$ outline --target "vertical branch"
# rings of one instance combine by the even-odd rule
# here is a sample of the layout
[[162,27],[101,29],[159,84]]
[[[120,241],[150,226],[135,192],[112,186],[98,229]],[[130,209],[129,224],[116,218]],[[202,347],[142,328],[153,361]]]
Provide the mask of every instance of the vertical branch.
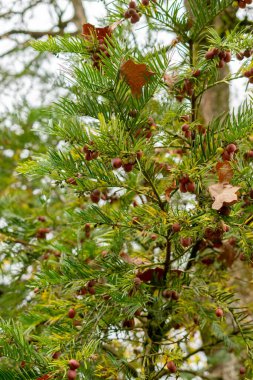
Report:
[[80,30],[82,29],[82,25],[87,22],[87,19],[85,10],[81,0],[71,0],[74,10],[74,16],[73,20],[76,25],[77,29]]
[[167,274],[170,269],[171,257],[171,247],[170,236],[171,230],[169,229],[167,233],[166,251],[166,255],[164,267],[164,282],[166,282],[166,280]]

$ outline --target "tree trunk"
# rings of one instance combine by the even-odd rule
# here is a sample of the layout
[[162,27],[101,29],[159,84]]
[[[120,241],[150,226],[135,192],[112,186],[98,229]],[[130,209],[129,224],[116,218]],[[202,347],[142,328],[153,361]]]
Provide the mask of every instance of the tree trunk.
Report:
[[[225,83],[222,83],[211,88],[204,93],[200,103],[199,115],[203,120],[206,125],[214,118],[225,113],[229,112],[229,101],[230,95],[229,84]],[[239,372],[238,370],[239,364],[237,359],[232,352],[228,360],[225,361],[214,367],[211,371],[211,377],[217,378],[223,380],[239,380]],[[235,8],[231,7],[225,13],[218,16],[215,20],[213,26],[222,37],[225,33],[236,21],[236,12]],[[229,74],[229,66],[225,64],[225,68],[219,69],[219,76],[218,80],[221,80]],[[185,0],[185,7],[190,11],[188,0]],[[203,39],[201,42],[201,47],[206,44]],[[202,334],[203,343],[205,341],[205,334]],[[199,50],[199,46],[195,46],[195,50]]]
[[82,3],[82,0],[71,0],[73,5],[74,11],[74,16],[73,20],[77,27],[77,29],[81,31],[82,29],[82,25],[87,22],[87,19],[84,7]]

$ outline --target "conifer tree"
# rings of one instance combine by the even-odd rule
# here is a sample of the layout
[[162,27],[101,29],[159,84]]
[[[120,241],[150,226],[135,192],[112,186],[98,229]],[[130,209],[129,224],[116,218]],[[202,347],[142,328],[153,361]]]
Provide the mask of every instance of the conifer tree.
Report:
[[[25,312],[15,321],[2,321],[0,333],[1,375],[3,379],[167,379],[171,378],[194,379],[209,379],[213,364],[227,360],[232,353],[238,357],[238,378],[251,379],[253,374],[252,346],[253,330],[251,304],[242,304],[235,286],[231,286],[231,276],[241,277],[232,270],[239,259],[246,266],[252,266],[252,135],[253,115],[251,100],[244,103],[238,111],[220,115],[205,126],[199,112],[201,98],[207,89],[218,86],[218,71],[233,59],[242,60],[242,66],[234,76],[230,74],[223,80],[229,82],[245,76],[251,86],[253,75],[251,59],[253,39],[248,30],[236,25],[222,38],[211,26],[214,18],[233,3],[228,0],[207,0],[188,0],[190,11],[182,8],[182,1],[143,0],[139,1],[118,1],[113,4],[109,26],[99,27],[84,23],[80,36],[64,36],[33,42],[34,49],[41,52],[48,51],[66,57],[65,75],[71,94],[60,99],[52,108],[46,131],[63,142],[48,148],[48,153],[35,156],[20,167],[19,171],[33,177],[48,176],[51,196],[44,197],[46,216],[41,215],[36,222],[31,221],[28,249],[31,255],[41,254],[31,275],[30,294],[26,301]],[[130,24],[137,24],[146,15],[153,30],[165,29],[178,35],[170,46],[157,46],[141,51],[127,33]],[[252,1],[239,1],[236,6],[247,7]],[[201,48],[203,39],[209,43],[209,49]],[[176,51],[181,58],[176,62],[172,59]],[[249,288],[251,282],[241,278]]]

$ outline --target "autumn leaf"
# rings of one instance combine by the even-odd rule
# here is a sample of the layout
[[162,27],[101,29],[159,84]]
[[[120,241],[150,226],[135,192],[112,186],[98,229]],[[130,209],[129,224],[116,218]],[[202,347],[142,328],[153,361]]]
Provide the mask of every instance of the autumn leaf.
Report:
[[98,27],[98,28],[91,24],[87,23],[82,25],[82,35],[87,38],[88,37],[89,38],[93,36],[96,36],[98,40],[103,40],[108,36],[110,37],[115,28],[121,23],[121,21],[117,21],[111,25],[103,27]]
[[124,78],[128,85],[130,86],[131,90],[133,96],[140,96],[142,88],[149,80],[155,73],[149,71],[146,65],[147,64],[142,64],[136,63],[131,60],[129,60],[122,64],[122,65],[120,69],[121,74]]
[[237,192],[240,188],[239,186],[232,186],[231,184],[227,183],[217,183],[219,184],[214,184],[208,187],[210,194],[214,200],[214,203],[212,204],[212,208],[216,210],[220,210],[223,206],[235,204],[234,203],[238,201]]
[[216,166],[216,170],[218,175],[219,181],[220,182],[230,182],[233,176],[233,170],[229,161],[225,161],[223,162],[218,162]]

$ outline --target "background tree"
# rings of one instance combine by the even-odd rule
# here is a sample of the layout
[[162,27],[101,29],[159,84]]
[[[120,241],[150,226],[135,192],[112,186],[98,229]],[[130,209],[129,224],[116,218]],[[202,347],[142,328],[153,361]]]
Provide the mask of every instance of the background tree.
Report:
[[[69,143],[60,154],[53,150],[37,169],[33,162],[28,163],[26,170],[39,174],[47,173],[60,185],[66,182],[77,190],[80,197],[73,205],[73,195],[58,189],[46,204],[49,220],[41,218],[38,222],[47,224],[35,231],[32,222],[30,236],[36,235],[33,251],[43,253],[43,271],[37,280],[45,307],[40,303],[24,321],[24,328],[26,324],[35,331],[29,339],[35,339],[38,355],[19,338],[20,330],[6,325],[3,340],[4,355],[18,360],[24,374],[37,378],[45,369],[62,378],[62,368],[71,352],[70,335],[76,339],[73,349],[77,358],[89,358],[89,369],[81,368],[78,372],[79,376],[85,373],[109,378],[124,376],[133,377],[141,376],[141,367],[147,378],[159,378],[180,369],[183,375],[195,376],[191,367],[187,368],[187,359],[192,355],[188,343],[191,333],[201,331],[207,340],[207,346],[197,348],[206,352],[210,358],[225,358],[223,349],[214,354],[211,348],[227,347],[241,353],[240,360],[245,359],[241,350],[246,345],[250,354],[250,322],[241,327],[240,322],[245,315],[235,311],[231,292],[218,287],[226,284],[226,266],[233,264],[238,248],[250,257],[247,225],[251,204],[246,197],[249,186],[250,168],[248,164],[250,144],[245,140],[251,123],[251,113],[247,106],[239,112],[238,120],[227,118],[223,125],[219,120],[212,120],[206,131],[198,119],[198,100],[206,85],[216,86],[217,63],[230,59],[230,48],[235,54],[245,51],[252,43],[246,32],[232,33],[221,40],[214,31],[210,31],[209,42],[212,48],[204,60],[202,51],[192,62],[194,47],[190,41],[199,44],[198,27],[203,28],[228,4],[224,2],[218,10],[211,3],[208,12],[198,13],[189,35],[186,30],[189,15],[179,13],[179,3],[168,9],[161,2],[141,7],[141,12],[152,19],[154,29],[160,25],[180,34],[179,50],[184,49],[183,64],[171,66],[164,78],[172,93],[165,93],[163,77],[170,59],[163,50],[141,56],[135,47],[128,52],[131,41],[124,42],[121,36],[111,42],[74,39],[50,40],[48,44],[35,44],[38,50],[48,49],[55,53],[63,51],[77,53],[73,70],[76,78],[71,91],[77,98],[76,102],[64,98],[49,131]],[[234,206],[230,215],[227,207],[213,211],[207,190],[208,182],[212,183],[214,168],[222,184],[225,180],[242,186],[241,202]],[[135,95],[141,90],[132,86],[140,81],[142,71],[133,78],[122,57],[145,63],[151,72],[140,98]],[[63,352],[63,359],[51,364],[48,360],[57,345]],[[70,212],[70,218],[63,214],[58,201],[63,193],[65,209],[80,210],[77,214]],[[70,320],[80,311],[72,329],[66,322],[66,301],[71,303],[68,314]],[[90,191],[90,199],[97,204],[102,195],[101,208],[87,207],[85,200]],[[126,10],[126,5],[112,15],[113,21],[118,20]],[[188,191],[196,194],[196,201],[179,195]],[[135,340],[136,348],[124,345],[124,339]],[[76,376],[75,364],[71,361],[69,377]],[[111,170],[121,165],[125,170],[115,175]],[[228,312],[222,325],[215,320],[223,316],[224,310]],[[242,140],[239,151],[235,156],[236,139]],[[82,116],[91,117],[96,120],[87,125]],[[89,340],[90,326],[95,326],[93,340]],[[87,351],[82,350],[83,339],[88,340]],[[135,368],[127,361],[128,348]],[[5,340],[15,340],[15,345],[7,346]],[[238,241],[236,249],[231,238],[236,235]],[[182,102],[182,107],[174,102],[174,95]],[[29,363],[36,363],[39,367],[33,371]],[[95,258],[98,252],[103,252],[103,259]],[[76,290],[83,299],[72,297]],[[53,236],[50,241],[44,239],[50,232]],[[116,351],[108,344],[116,341]],[[225,280],[217,285],[222,272]],[[235,321],[237,328],[230,324],[229,317]],[[65,338],[64,343],[59,338],[58,330]],[[156,118],[155,122],[147,118],[150,114]],[[166,364],[168,369],[160,371],[162,364]],[[132,15],[138,21],[139,15],[132,11]],[[190,311],[185,324],[185,310]],[[126,83],[131,84],[132,98]],[[155,216],[158,225],[151,225]],[[215,258],[215,264],[205,268]],[[181,124],[180,117],[189,123]],[[239,216],[241,225],[235,225]],[[185,327],[177,331],[182,322]],[[114,188],[107,193],[104,188]],[[207,272],[211,280],[206,282]],[[52,325],[46,328],[48,319]],[[24,347],[23,356],[18,353]],[[133,350],[141,350],[140,356]],[[188,51],[191,61],[186,59]],[[217,160],[222,163],[216,168]],[[174,276],[182,271],[181,277]],[[85,323],[79,320],[85,316]]]

